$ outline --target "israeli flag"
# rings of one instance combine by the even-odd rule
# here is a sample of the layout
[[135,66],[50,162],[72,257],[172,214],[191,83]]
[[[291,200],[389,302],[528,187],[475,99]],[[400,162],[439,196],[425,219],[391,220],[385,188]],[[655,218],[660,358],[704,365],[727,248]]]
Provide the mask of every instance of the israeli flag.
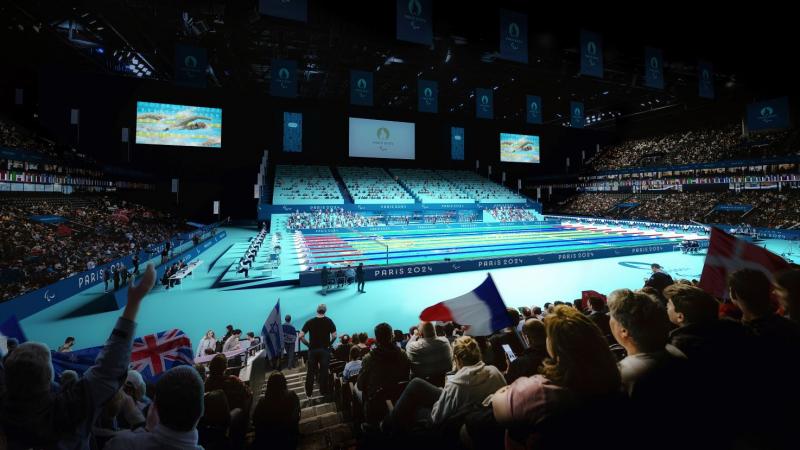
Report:
[[27,340],[16,316],[13,315],[0,324],[0,355],[5,355],[7,352],[7,340],[10,338],[16,338],[20,344],[26,342]]
[[267,359],[273,359],[281,356],[284,346],[284,336],[281,322],[280,305],[279,298],[275,306],[270,313],[265,322],[262,328],[262,337],[265,347]]

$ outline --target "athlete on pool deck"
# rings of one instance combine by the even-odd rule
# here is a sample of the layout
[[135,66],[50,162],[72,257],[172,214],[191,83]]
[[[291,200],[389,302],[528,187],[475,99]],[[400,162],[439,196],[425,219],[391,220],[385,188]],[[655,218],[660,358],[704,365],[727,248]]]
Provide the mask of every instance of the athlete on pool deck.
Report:
[[365,282],[365,276],[364,272],[363,263],[359,263],[359,264],[355,270],[355,277],[357,284],[357,288],[358,292],[363,293],[365,292],[364,288]]

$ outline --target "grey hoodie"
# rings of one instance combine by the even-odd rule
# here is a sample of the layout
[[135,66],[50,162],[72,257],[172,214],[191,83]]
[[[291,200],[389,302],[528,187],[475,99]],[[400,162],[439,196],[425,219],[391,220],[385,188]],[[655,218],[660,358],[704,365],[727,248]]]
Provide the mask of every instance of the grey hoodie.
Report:
[[494,393],[506,384],[503,374],[495,367],[480,362],[474,365],[462,367],[452,378],[448,380],[438,400],[433,406],[431,413],[431,419],[434,424],[438,424],[459,409],[469,404],[482,401],[488,396]]

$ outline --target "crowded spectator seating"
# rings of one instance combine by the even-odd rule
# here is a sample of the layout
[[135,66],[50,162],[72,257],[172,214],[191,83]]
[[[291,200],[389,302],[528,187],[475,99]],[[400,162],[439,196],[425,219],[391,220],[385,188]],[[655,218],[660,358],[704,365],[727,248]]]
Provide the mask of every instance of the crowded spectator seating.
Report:
[[335,205],[344,203],[344,199],[329,166],[278,165],[276,169],[273,193],[273,205]]
[[324,207],[308,212],[302,212],[296,211],[290,214],[286,220],[286,227],[288,230],[309,229],[332,228],[347,228],[377,226],[382,224],[377,216],[366,216],[359,213],[345,210],[340,207]]
[[[667,191],[632,194],[588,192],[580,192],[557,204],[546,204],[548,213],[636,220],[668,223],[688,223],[692,222],[729,224],[736,225],[744,223],[755,227],[780,228],[784,229],[797,227],[800,223],[800,189],[787,189],[780,190],[751,190],[716,192],[691,192]],[[716,205],[737,205],[745,207],[739,211],[716,210]],[[617,205],[636,205],[619,209]]]
[[337,169],[348,192],[355,204],[415,204],[415,199],[382,168],[374,167],[354,167],[342,166]]
[[[394,329],[388,322],[375,325],[373,333],[334,334],[341,313],[321,305],[299,334],[288,316],[282,329],[311,348],[283,343],[287,353],[266,357],[269,346],[251,332],[245,337],[231,325],[220,341],[210,329],[198,345],[193,367],[181,364],[164,372],[153,387],[128,370],[138,307],[155,279],[154,269],[148,268],[140,285],[132,287],[129,302],[95,364],[86,374],[49,378],[53,371],[48,351],[34,343],[21,344],[3,359],[4,378],[0,380],[0,439],[11,448],[56,448],[80,441],[99,450],[125,448],[166,448],[169,439],[182,439],[183,448],[229,449],[418,448],[498,449],[505,448],[639,448],[646,439],[650,448],[793,448],[799,371],[792,356],[800,347],[799,298],[794,289],[800,279],[797,269],[777,274],[775,297],[771,280],[760,270],[741,269],[728,273],[730,300],[722,301],[699,289],[697,280],[675,279],[654,263],[651,276],[641,285],[609,292],[583,291],[580,299],[506,309],[507,319],[482,336],[468,336],[470,327],[451,322],[421,322],[407,331]],[[750,396],[731,395],[742,382],[733,373],[750,380]],[[83,407],[84,414],[66,421],[64,407]],[[664,431],[664,423],[682,417],[681,429]],[[34,421],[44,411],[59,418],[58,422]],[[575,432],[575,427],[600,426],[597,432]],[[625,423],[625,436],[606,431]],[[19,407],[33,397],[40,409]],[[732,416],[749,426],[729,427]]]
[[[169,214],[112,197],[97,195],[67,195],[47,193],[31,194],[7,193],[0,195],[0,252],[0,280],[4,281],[0,301],[9,299],[130,254],[162,243],[178,233],[187,230],[186,226]],[[46,217],[48,221],[35,220],[37,216]]]
[[736,122],[722,126],[703,128],[666,134],[660,136],[629,140],[605,148],[596,156],[591,159],[590,166],[593,170],[600,171],[659,165],[691,164],[735,159],[756,158],[797,154],[800,148],[796,146],[798,131],[794,129],[743,137],[741,131],[741,125]]
[[492,181],[473,172],[460,170],[440,170],[436,172],[443,178],[458,186],[461,190],[479,203],[526,203],[526,198],[517,194],[506,187]]
[[103,166],[86,155],[74,149],[56,145],[51,141],[10,121],[0,118],[0,192],[53,192],[70,193],[78,191],[95,192],[113,191],[117,189],[135,189],[154,190],[155,186],[145,180],[146,174],[131,170]]
[[541,220],[542,218],[535,210],[520,208],[521,207],[505,206],[503,207],[496,207],[489,210],[491,217],[499,222],[520,222]]

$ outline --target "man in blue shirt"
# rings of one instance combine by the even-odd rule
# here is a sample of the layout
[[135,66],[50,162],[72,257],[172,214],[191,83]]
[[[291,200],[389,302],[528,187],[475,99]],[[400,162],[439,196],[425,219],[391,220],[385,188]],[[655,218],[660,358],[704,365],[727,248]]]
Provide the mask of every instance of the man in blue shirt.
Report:
[[287,369],[294,369],[294,355],[297,335],[297,331],[291,323],[291,315],[285,315],[285,322],[282,326],[284,337],[284,346],[287,356]]

